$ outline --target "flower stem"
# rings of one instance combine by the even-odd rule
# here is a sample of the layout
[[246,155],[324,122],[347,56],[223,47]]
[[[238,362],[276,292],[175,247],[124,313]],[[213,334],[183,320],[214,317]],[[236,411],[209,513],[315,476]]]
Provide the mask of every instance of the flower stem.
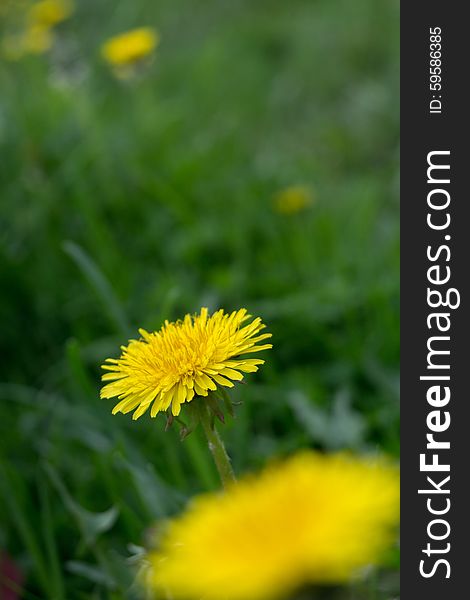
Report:
[[202,426],[208,442],[208,446],[213,458],[223,486],[226,487],[236,481],[231,464],[230,459],[227,453],[223,442],[219,434],[211,420],[211,415],[208,407],[202,398],[199,405],[199,415]]

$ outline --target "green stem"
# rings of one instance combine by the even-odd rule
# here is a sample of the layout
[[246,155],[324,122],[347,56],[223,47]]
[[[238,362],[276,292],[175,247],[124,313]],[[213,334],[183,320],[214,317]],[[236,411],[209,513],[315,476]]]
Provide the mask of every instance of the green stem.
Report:
[[213,458],[219,474],[222,483],[225,488],[236,481],[229,457],[227,453],[223,442],[217,430],[211,421],[211,415],[208,407],[201,397],[199,405],[199,414],[201,423],[208,442],[208,446]]

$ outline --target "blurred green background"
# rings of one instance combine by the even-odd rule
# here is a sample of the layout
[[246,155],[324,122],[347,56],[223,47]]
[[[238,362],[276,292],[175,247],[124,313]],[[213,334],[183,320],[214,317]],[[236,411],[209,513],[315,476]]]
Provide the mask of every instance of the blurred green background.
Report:
[[[132,563],[147,540],[150,523],[179,511],[191,494],[217,487],[217,477],[199,431],[180,442],[177,429],[164,432],[165,418],[111,416],[112,401],[99,400],[100,364],[143,327],[151,329],[201,307],[235,309],[243,306],[266,322],[274,341],[263,368],[233,393],[242,403],[223,433],[237,473],[259,468],[271,457],[305,447],[398,453],[399,265],[398,196],[398,2],[394,0],[257,0],[79,1],[72,15],[57,26],[54,45],[47,53],[0,61],[0,325],[0,548],[15,562],[24,580],[24,599],[137,598]],[[109,37],[137,26],[155,27],[162,38],[153,60],[126,82],[117,78],[100,56],[100,47]],[[273,200],[283,189],[299,185],[309,188],[313,202],[295,215],[279,213]],[[349,598],[390,598],[387,574],[351,592]],[[13,12],[25,10],[27,3],[2,1],[0,36],[10,35]]]

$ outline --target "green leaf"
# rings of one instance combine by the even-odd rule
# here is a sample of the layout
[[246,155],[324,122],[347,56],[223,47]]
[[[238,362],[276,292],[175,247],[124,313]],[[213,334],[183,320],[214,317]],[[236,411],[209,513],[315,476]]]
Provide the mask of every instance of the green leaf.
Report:
[[65,598],[64,581],[60,565],[59,552],[57,546],[53,514],[50,499],[50,492],[43,477],[38,480],[41,509],[42,533],[44,538],[48,562],[49,578],[54,589],[52,596],[58,600]]
[[130,330],[129,324],[119,302],[116,297],[110,284],[96,264],[80,246],[70,241],[66,241],[63,245],[64,250],[76,264],[103,305],[105,309],[105,313],[109,318],[118,333],[127,336]]
[[37,538],[34,526],[28,518],[28,510],[22,499],[25,495],[24,485],[21,479],[6,465],[0,462],[0,500],[2,497],[7,510],[18,534],[28,552],[34,566],[35,572],[45,594],[53,594],[54,591],[50,582],[49,573],[43,551]]
[[159,476],[151,463],[145,463],[133,457],[129,460],[122,455],[117,455],[117,464],[127,470],[132,478],[133,483],[143,505],[148,514],[150,519],[156,519],[165,517],[174,512],[175,508],[183,506],[186,499],[184,496],[166,484]]
[[113,578],[105,571],[97,566],[79,561],[68,561],[65,566],[70,573],[80,576],[95,584],[103,585],[111,590],[117,586]]
[[95,542],[99,535],[110,530],[116,521],[119,513],[118,509],[114,506],[105,511],[97,513],[89,511],[78,504],[72,497],[57,472],[49,463],[45,463],[44,468],[52,484],[56,489],[60,496],[65,506],[74,517],[86,545],[90,546]]
[[311,403],[304,393],[299,390],[291,391],[288,400],[296,418],[315,443],[321,443],[327,450],[334,450],[347,447],[358,447],[362,442],[364,436],[365,426],[363,417],[351,408],[349,396],[343,391],[338,392],[333,400],[330,412]]

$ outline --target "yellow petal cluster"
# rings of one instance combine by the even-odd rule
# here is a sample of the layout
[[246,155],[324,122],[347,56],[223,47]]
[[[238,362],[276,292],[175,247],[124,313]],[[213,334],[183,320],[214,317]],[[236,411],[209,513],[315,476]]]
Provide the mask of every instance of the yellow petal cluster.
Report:
[[160,331],[151,333],[140,328],[141,339],[130,341],[128,345],[121,347],[122,353],[119,359],[108,358],[102,368],[108,372],[101,377],[107,384],[101,390],[101,398],[119,397],[120,402],[113,408],[113,414],[118,412],[127,413],[136,409],[132,418],[137,419],[151,407],[151,417],[170,408],[173,415],[179,415],[182,403],[189,402],[196,396],[206,396],[220,386],[233,387],[233,381],[241,381],[246,373],[255,372],[264,360],[241,358],[242,355],[272,348],[271,344],[257,345],[262,341],[270,337],[269,333],[259,333],[265,326],[259,317],[247,322],[252,318],[244,308],[227,315],[222,308],[209,317],[208,308],[202,308],[199,315],[186,315],[183,320],[172,323],[166,321]]
[[5,38],[2,43],[3,50],[8,59],[17,60],[28,54],[41,54],[48,51],[52,47],[54,40],[54,30],[60,23],[69,18],[73,11],[73,5],[71,0],[42,0],[34,3],[29,7],[24,16],[24,25],[21,31],[10,35]]
[[399,483],[396,469],[384,462],[371,462],[341,454],[326,456],[305,450],[282,463],[270,467],[258,477],[249,476],[222,494],[211,494],[197,498],[183,515],[170,523],[156,552],[149,555],[149,567],[144,582],[150,589],[176,599],[233,600],[265,600],[286,596],[303,584],[338,583],[349,578],[359,567],[377,562],[381,553],[391,540],[393,528],[398,519]]
[[309,187],[300,185],[291,186],[284,189],[274,196],[273,204],[276,211],[283,215],[292,215],[305,211],[313,202],[313,196],[312,191]]
[[17,49],[20,55],[25,54],[42,54],[48,51],[53,46],[54,36],[52,29],[48,27],[30,25],[23,35],[17,38]]
[[101,50],[103,56],[108,63],[114,67],[127,67],[139,62],[151,54],[159,43],[159,35],[155,30],[149,27],[142,27],[115,36],[106,41]]
[[41,0],[41,1],[34,3],[29,10],[28,19],[32,27],[37,27],[50,28],[55,26],[69,17],[73,10],[73,6],[70,0]]

